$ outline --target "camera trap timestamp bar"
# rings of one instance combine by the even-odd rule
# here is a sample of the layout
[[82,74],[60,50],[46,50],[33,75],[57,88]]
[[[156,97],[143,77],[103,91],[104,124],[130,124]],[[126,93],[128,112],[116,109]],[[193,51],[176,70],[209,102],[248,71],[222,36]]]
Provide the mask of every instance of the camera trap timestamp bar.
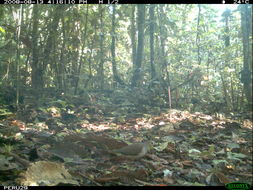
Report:
[[120,0],[4,0],[4,4],[118,4]]

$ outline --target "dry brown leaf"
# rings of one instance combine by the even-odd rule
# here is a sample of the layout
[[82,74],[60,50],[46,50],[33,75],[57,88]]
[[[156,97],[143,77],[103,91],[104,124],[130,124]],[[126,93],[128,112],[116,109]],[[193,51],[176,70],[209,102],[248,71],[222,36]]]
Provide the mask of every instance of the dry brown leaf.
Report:
[[224,184],[232,182],[225,176],[225,175],[220,172],[216,172],[215,175],[219,180],[220,182]]
[[26,171],[21,174],[21,178],[18,179],[17,182],[22,185],[27,186],[41,186],[39,185],[48,186],[53,186],[63,183],[61,184],[66,184],[79,185],[79,183],[73,179],[69,172],[66,170],[64,165],[60,163],[51,162],[43,161],[39,161],[32,164],[28,167]]
[[166,176],[164,178],[163,176],[163,181],[167,184],[174,184],[175,182],[175,181],[172,177]]
[[100,183],[104,183],[114,181],[116,181],[120,178],[118,177],[102,177],[100,178],[96,178],[95,181]]
[[192,166],[193,165],[191,160],[185,160],[181,162],[184,166]]

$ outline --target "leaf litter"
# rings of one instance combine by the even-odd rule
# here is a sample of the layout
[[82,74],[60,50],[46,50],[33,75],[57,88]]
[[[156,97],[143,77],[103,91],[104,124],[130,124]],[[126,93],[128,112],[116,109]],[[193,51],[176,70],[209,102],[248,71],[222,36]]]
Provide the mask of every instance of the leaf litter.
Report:
[[[125,185],[163,186],[178,185],[222,185],[235,181],[242,181],[252,184],[252,121],[248,119],[239,120],[196,112],[192,113],[175,109],[161,108],[150,105],[140,105],[133,100],[129,101],[126,97],[122,103],[114,98],[103,96],[99,98],[98,94],[92,94],[93,100],[87,103],[77,102],[80,100],[67,97],[61,100],[53,99],[43,106],[37,107],[30,106],[25,108],[17,114],[0,120],[0,150],[1,154],[0,171],[5,175],[0,177],[1,184],[6,185],[14,184],[21,185],[88,185],[92,186]],[[148,140],[152,142],[152,150],[143,158],[136,160],[131,160],[111,154],[111,150],[120,148],[135,142],[142,142]]]

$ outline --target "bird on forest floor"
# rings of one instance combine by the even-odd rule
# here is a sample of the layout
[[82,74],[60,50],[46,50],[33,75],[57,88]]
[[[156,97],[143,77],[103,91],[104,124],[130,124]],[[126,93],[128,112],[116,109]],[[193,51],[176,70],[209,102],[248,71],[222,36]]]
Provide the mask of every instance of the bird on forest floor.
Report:
[[148,152],[151,148],[152,147],[151,142],[147,141],[148,142],[135,143],[128,145],[118,149],[112,150],[112,153],[116,154],[120,154],[123,157],[133,159],[138,159],[144,157]]

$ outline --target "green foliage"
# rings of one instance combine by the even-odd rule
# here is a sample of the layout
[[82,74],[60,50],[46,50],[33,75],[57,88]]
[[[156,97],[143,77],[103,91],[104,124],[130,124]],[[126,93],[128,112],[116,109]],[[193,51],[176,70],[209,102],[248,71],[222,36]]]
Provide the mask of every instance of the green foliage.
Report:
[[4,27],[3,29],[0,25],[0,33],[1,31],[4,35],[5,33]]
[[0,108],[0,118],[6,117],[7,116],[12,114],[14,114],[7,109],[8,108]]
[[11,145],[4,144],[3,151],[4,149],[4,152],[8,154],[11,153],[14,147]]

